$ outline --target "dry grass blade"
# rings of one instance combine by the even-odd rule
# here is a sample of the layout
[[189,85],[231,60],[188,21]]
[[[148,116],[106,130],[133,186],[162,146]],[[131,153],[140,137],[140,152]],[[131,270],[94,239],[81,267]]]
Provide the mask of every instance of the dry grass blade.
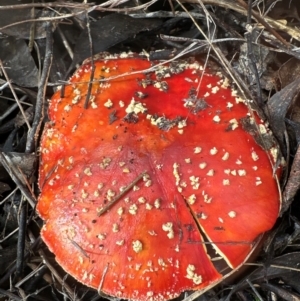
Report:
[[39,252],[46,266],[48,267],[52,274],[55,278],[60,284],[66,290],[70,297],[71,296],[72,296],[72,300],[75,301],[80,301],[80,298],[79,298],[75,295],[73,290],[61,277],[53,265],[51,264],[46,255],[42,249],[40,249]]
[[[242,6],[236,3],[236,1],[216,0],[181,0],[182,3],[204,4],[207,5],[214,5],[223,7],[227,9],[231,9],[245,16],[247,16],[247,10]],[[279,21],[273,20],[273,19],[266,16],[267,17],[263,17],[265,22],[268,22],[270,26],[271,26],[277,30],[281,30],[285,32],[291,36],[293,38],[299,41],[300,41],[300,31],[296,28],[290,28],[292,27],[286,25]],[[286,44],[286,41],[282,43]],[[258,19],[262,20],[260,17]]]
[[24,110],[16,93],[13,87],[7,74],[3,64],[1,60],[0,61],[0,66],[1,70],[3,73],[8,84],[16,102],[17,103],[20,110],[23,116],[27,126],[30,131],[31,127],[28,120]]

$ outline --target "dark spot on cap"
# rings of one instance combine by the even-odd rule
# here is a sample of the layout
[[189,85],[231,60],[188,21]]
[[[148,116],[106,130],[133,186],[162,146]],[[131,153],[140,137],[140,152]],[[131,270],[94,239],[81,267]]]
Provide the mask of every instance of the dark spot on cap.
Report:
[[130,113],[129,113],[124,117],[124,121],[126,121],[128,123],[134,123],[134,124],[138,122],[139,119],[137,115],[133,112]]
[[116,110],[113,110],[109,115],[109,124],[111,124],[115,121],[119,119],[118,118],[116,115]]

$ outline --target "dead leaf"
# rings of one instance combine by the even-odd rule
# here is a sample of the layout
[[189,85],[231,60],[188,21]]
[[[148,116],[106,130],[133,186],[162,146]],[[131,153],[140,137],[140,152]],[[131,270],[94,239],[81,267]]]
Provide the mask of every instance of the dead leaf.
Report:
[[[152,30],[156,28],[162,24],[162,21],[158,19],[135,19],[129,16],[120,14],[111,14],[104,17],[97,21],[90,24],[90,28],[93,44],[93,50],[94,54],[104,51],[113,46],[131,37],[140,32]],[[82,33],[79,37],[74,50],[74,57],[72,65],[74,66],[90,56],[91,55],[90,50],[87,29],[82,32]]]
[[[48,10],[44,10],[36,8],[33,10],[30,8],[14,9],[12,10],[0,10],[0,32],[11,37],[21,38],[25,39],[29,39],[31,34],[32,27],[34,24],[34,38],[37,39],[45,38],[46,34],[45,27],[46,22],[33,22],[28,20],[36,19],[43,17],[50,17],[55,15],[53,11]],[[20,4],[20,0],[1,0],[1,6],[9,5]],[[22,1],[24,5],[26,1]],[[26,2],[31,3],[31,0]],[[15,25],[9,26],[15,23]]]
[[270,116],[270,125],[273,132],[276,137],[277,138],[282,150],[284,149],[284,133],[286,129],[285,122],[285,117],[289,108],[295,101],[300,91],[300,78],[298,78],[281,90],[272,96],[268,103],[268,108]]
[[283,199],[284,201],[282,205],[282,209],[281,211],[282,213],[286,211],[289,207],[292,201],[300,186],[300,147],[298,147],[297,151],[294,157],[288,180],[283,193]]
[[13,37],[9,37],[0,39],[0,57],[2,61],[9,78],[18,85],[28,87],[36,87],[38,84],[38,71],[36,65],[28,48],[28,46],[23,39],[17,39]]
[[282,65],[278,71],[278,76],[281,83],[281,87],[283,88],[287,86],[287,85],[291,83],[298,78],[299,78],[300,74],[300,62],[299,60],[295,58],[292,58]]

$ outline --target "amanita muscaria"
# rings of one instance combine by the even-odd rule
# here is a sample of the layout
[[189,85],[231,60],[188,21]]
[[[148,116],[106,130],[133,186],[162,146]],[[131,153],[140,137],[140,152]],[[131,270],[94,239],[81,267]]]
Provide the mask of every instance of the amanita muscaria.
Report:
[[278,150],[275,143],[265,150],[255,142],[254,137],[259,135],[270,138],[270,132],[257,115],[253,113],[229,86],[226,79],[202,69],[202,65],[192,58],[164,64],[160,62],[152,62],[141,56],[127,53],[119,55],[102,54],[95,58],[95,76],[87,108],[83,107],[86,100],[91,70],[91,62],[87,61],[77,70],[66,87],[63,99],[59,91],[51,98],[49,110],[50,122],[46,124],[41,143],[41,158],[39,183],[41,191],[37,209],[45,224],[42,230],[42,238],[55,255],[58,263],[70,274],[82,283],[113,296],[135,300],[161,300],[174,298],[183,291],[201,289],[221,279],[222,275],[218,272],[206,251],[206,244],[210,242],[218,256],[222,256],[231,268],[239,266],[251,252],[255,239],[274,225],[280,209],[280,195],[273,166],[277,158]]

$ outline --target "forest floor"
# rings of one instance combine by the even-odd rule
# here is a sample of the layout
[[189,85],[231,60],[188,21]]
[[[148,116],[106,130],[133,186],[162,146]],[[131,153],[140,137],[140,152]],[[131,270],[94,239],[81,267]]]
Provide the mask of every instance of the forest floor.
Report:
[[224,274],[224,280],[207,290],[183,293],[177,299],[186,300],[287,300],[300,301],[300,200],[298,191],[300,184],[300,98],[300,4],[298,0],[285,1],[263,0],[137,0],[51,1],[0,0],[0,300],[87,300],[114,299],[76,281],[55,262],[55,257],[47,248],[40,236],[43,221],[35,211],[40,192],[38,180],[40,141],[44,126],[47,121],[48,101],[59,86],[64,85],[77,67],[86,59],[100,52],[119,53],[130,51],[152,55],[155,50],[163,49],[158,59],[163,60],[193,56],[209,62],[229,78],[241,96],[254,102],[263,119],[268,123],[274,134],[286,163],[280,181],[282,200],[281,211],[272,230],[267,233],[255,259],[244,264],[246,268],[242,274],[230,280]]

